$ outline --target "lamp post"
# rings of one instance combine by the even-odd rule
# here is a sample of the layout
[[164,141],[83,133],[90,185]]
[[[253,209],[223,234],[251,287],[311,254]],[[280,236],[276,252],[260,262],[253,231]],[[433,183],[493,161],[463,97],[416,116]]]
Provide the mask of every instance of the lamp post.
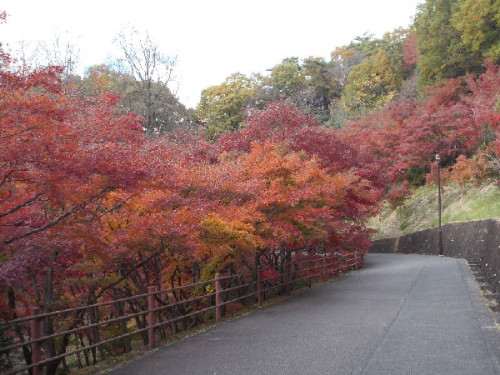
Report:
[[442,229],[442,212],[441,200],[440,167],[440,153],[436,154],[437,170],[437,176],[438,198],[438,209],[439,213],[438,236],[438,242],[439,256],[443,256],[443,250]]

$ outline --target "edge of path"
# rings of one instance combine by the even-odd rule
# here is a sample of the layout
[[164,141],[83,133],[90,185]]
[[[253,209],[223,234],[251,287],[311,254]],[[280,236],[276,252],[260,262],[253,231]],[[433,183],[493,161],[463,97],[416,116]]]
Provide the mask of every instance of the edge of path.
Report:
[[483,296],[481,289],[465,259],[460,259],[460,267],[466,286],[471,303],[476,313],[476,318],[481,328],[481,333],[487,348],[491,356],[493,364],[497,373],[500,374],[500,322],[496,319],[500,318],[494,312],[487,307],[487,302]]

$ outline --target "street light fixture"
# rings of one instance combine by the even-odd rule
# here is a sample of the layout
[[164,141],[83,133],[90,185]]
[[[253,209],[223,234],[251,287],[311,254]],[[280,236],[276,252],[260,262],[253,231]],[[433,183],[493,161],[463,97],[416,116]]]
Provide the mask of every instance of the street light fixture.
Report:
[[440,170],[440,160],[441,162],[440,153],[436,154],[437,170],[437,177],[438,197],[438,201],[439,221],[438,238],[438,242],[439,256],[443,256],[443,250],[442,229],[442,214],[441,195],[441,191]]

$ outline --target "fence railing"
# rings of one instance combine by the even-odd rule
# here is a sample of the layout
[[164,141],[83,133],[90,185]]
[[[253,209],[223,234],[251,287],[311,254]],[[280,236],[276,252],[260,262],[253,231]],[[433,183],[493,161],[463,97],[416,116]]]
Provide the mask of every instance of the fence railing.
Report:
[[214,279],[173,288],[159,290],[151,285],[146,293],[59,311],[41,313],[39,307],[32,307],[30,316],[8,321],[0,324],[0,338],[5,343],[0,348],[0,369],[4,375],[23,373],[41,375],[44,368],[47,375],[55,374],[58,367],[78,368],[94,364],[98,361],[115,354],[132,350],[132,337],[137,338],[150,349],[154,348],[158,337],[166,338],[168,329],[173,335],[179,331],[179,324],[184,330],[211,321],[219,322],[223,316],[256,303],[261,306],[265,300],[277,295],[290,294],[292,289],[312,286],[313,282],[321,281],[363,266],[363,256],[357,252],[332,256],[319,256],[314,259],[305,259],[285,262],[284,266],[277,269],[269,266],[258,266],[255,272],[233,275],[215,275]]

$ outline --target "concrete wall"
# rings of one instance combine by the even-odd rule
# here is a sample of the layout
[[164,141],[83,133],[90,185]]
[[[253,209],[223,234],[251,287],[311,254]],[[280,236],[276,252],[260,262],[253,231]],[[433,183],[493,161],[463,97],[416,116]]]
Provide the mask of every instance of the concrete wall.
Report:
[[[481,267],[481,274],[490,285],[493,293],[500,293],[500,222],[492,219],[468,222],[447,224],[442,227],[444,256],[466,258],[469,262],[480,263]],[[438,255],[438,233],[437,228],[431,228],[403,236],[373,241],[373,245],[368,252],[418,254]]]

